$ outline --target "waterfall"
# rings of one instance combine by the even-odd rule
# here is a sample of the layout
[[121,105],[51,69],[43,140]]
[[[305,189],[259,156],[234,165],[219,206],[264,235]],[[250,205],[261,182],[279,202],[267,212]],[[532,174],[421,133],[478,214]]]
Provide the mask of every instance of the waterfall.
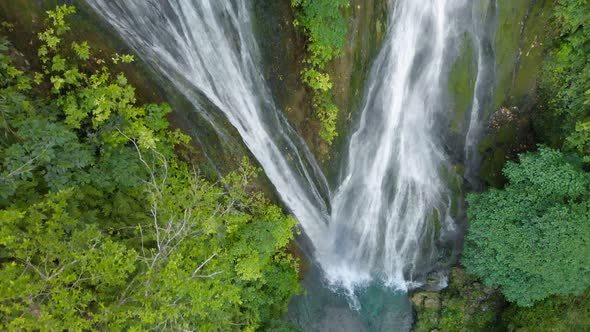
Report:
[[[450,110],[446,90],[449,67],[465,33],[471,29],[464,17],[471,17],[472,2],[468,0],[395,0],[391,9],[389,30],[381,51],[372,68],[358,124],[350,138],[342,165],[340,181],[335,192],[331,192],[319,167],[300,137],[294,131],[276,105],[260,70],[258,47],[253,33],[248,0],[86,0],[124,39],[142,58],[179,90],[212,125],[210,105],[223,114],[238,131],[246,145],[257,159],[287,207],[291,210],[314,247],[314,255],[329,283],[353,293],[355,288],[377,281],[403,291],[417,284],[417,277],[429,271],[439,257],[438,248],[443,238],[456,230],[451,211],[453,196],[448,184],[455,176],[444,139]],[[473,114],[465,150],[471,151],[481,114]],[[475,99],[472,112],[480,112]]]
[[436,243],[442,232],[452,232],[455,225],[450,213],[452,194],[448,188],[447,182],[452,170],[441,139],[441,121],[449,111],[444,101],[449,55],[463,33],[465,28],[460,19],[466,14],[467,0],[397,0],[393,6],[388,34],[381,51],[373,66],[358,127],[350,139],[347,158],[343,166],[342,181],[332,201],[332,212],[330,228],[331,252],[326,259],[325,269],[331,281],[349,289],[378,278],[388,285],[403,290],[413,286],[413,278],[427,269],[437,258]]
[[[470,182],[472,186],[477,187],[477,172],[480,164],[477,149],[479,140],[482,134],[483,115],[485,114],[488,107],[492,106],[492,101],[494,93],[493,89],[495,78],[495,51],[494,47],[496,19],[497,0],[480,0],[474,2],[472,9],[472,18],[473,26],[472,35],[474,39],[477,55],[477,68],[478,68],[468,129],[466,135],[464,152],[465,156],[466,170],[465,178]],[[482,6],[477,6],[479,1]]]
[[[258,48],[252,31],[248,0],[177,0],[165,1],[143,0],[87,0],[91,7],[106,19],[141,57],[157,71],[165,76],[208,120],[209,104],[222,112],[238,131],[244,142],[257,159],[284,202],[291,210],[313,243],[322,242],[327,226],[328,211],[326,199],[330,195],[326,181],[313,157],[301,139],[294,131],[274,102],[269,89],[260,70]],[[211,119],[211,125],[217,126]]]

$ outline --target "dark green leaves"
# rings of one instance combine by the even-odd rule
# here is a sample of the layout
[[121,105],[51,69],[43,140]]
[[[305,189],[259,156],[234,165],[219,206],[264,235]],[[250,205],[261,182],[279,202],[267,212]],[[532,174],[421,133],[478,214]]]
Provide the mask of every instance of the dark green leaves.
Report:
[[[542,109],[537,116],[538,132],[552,144],[558,146],[563,145],[566,149],[576,151],[583,154],[590,155],[590,107],[587,92],[590,88],[590,2],[583,0],[559,0],[555,6],[555,29],[559,35],[556,38],[544,63],[540,87],[541,93],[547,103],[547,107]],[[586,157],[588,162],[590,157]]]
[[523,306],[529,306],[554,294],[579,294],[590,286],[590,199],[590,176],[581,169],[579,161],[571,161],[560,152],[543,147],[538,152],[522,155],[520,164],[510,163],[503,169],[510,182],[505,189],[470,195],[468,212],[471,222],[470,230],[467,236],[463,261],[469,272],[476,274],[489,286],[499,286],[507,299]]

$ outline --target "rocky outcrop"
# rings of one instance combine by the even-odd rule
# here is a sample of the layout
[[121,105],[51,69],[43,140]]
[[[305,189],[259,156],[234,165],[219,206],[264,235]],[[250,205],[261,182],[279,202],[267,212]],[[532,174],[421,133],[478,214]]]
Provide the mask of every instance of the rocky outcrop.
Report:
[[482,160],[482,166],[480,170],[480,177],[483,182],[494,187],[501,187],[505,184],[506,180],[502,173],[502,169],[508,160],[518,160],[518,154],[534,149],[536,139],[533,131],[530,112],[526,112],[516,107],[507,108],[503,107],[491,115],[487,127],[486,134],[483,138],[479,146],[479,150]]
[[418,308],[422,308],[424,310],[433,310],[437,311],[441,309],[442,305],[441,304],[441,297],[439,293],[433,292],[417,292],[411,297],[411,301],[414,306]]
[[499,0],[497,4],[497,27],[495,48],[496,60],[496,75],[495,98],[488,112],[489,118],[487,128],[479,146],[479,151],[481,158],[480,178],[483,183],[496,187],[502,187],[506,180],[501,171],[507,161],[516,160],[519,153],[535,148],[535,139],[531,122],[537,101],[537,84],[542,68],[547,34],[545,30],[550,26],[553,2],[549,0]]
[[550,0],[498,0],[498,18],[495,49],[497,62],[496,95],[493,107],[494,111],[505,105],[515,106],[526,111],[533,106],[536,98],[536,88],[544,54],[545,37],[552,13],[551,6],[554,2]]
[[451,270],[449,287],[439,293],[431,292],[417,292],[413,294],[411,299],[416,313],[416,321],[414,327],[414,332],[455,331],[481,331],[496,325],[499,313],[505,304],[503,299],[498,290],[488,288],[479,283],[475,277],[468,275],[461,267],[456,267]]

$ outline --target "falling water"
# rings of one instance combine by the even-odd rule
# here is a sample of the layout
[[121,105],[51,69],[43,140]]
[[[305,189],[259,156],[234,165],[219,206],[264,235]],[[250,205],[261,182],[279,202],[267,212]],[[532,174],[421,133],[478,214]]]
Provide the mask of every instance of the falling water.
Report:
[[485,115],[487,108],[491,106],[495,76],[495,50],[493,45],[495,38],[496,14],[497,0],[481,0],[473,2],[472,11],[472,21],[473,25],[472,36],[474,40],[477,53],[477,68],[478,68],[468,129],[466,134],[464,151],[465,155],[466,172],[465,177],[473,186],[477,186],[478,179],[477,173],[479,166],[479,156],[477,152],[478,143],[483,131],[483,116]]
[[330,281],[347,289],[366,284],[377,279],[394,288],[404,290],[416,285],[415,278],[427,271],[437,259],[437,245],[441,237],[454,231],[455,224],[450,212],[453,193],[448,189],[448,183],[454,175],[443,143],[445,118],[449,115],[449,107],[445,102],[448,68],[464,34],[469,28],[464,19],[470,15],[469,0],[396,0],[392,10],[388,35],[380,53],[373,66],[358,127],[350,139],[347,158],[343,166],[342,181],[332,201],[332,213],[329,233],[331,238],[323,266]]
[[[261,164],[266,174],[276,188],[281,198],[292,211],[313,243],[321,241],[326,233],[328,209],[324,200],[329,194],[326,181],[310,152],[288,123],[282,113],[275,105],[269,89],[259,68],[257,44],[253,36],[247,0],[177,0],[165,1],[143,0],[88,0],[89,4],[113,26],[144,60],[169,79],[196,107],[209,120],[207,105],[212,104],[225,115],[232,125],[237,129],[246,145]],[[211,119],[211,125],[217,126]]]
[[[252,31],[248,0],[86,0],[89,4],[111,24],[146,62],[167,78],[209,120],[209,103],[226,116],[261,165],[287,207],[293,212],[314,247],[315,258],[323,270],[325,278],[333,285],[346,288],[351,294],[356,287],[378,280],[395,289],[405,290],[416,285],[416,277],[429,271],[438,257],[437,248],[444,236],[453,233],[455,224],[450,212],[452,193],[448,188],[448,181],[455,176],[444,141],[446,120],[450,113],[446,96],[448,68],[464,34],[471,28],[464,18],[471,16],[470,0],[398,0],[392,5],[388,35],[372,69],[358,126],[351,136],[342,170],[342,179],[335,193],[331,193],[317,163],[276,106],[259,67],[258,47]],[[479,120],[478,115],[473,118],[473,129]]]

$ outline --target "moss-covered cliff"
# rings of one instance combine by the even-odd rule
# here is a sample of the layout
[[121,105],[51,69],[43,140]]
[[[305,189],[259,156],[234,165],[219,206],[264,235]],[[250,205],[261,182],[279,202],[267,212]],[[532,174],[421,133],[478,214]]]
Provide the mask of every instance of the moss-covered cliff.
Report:
[[322,162],[324,170],[328,173],[338,169],[337,164],[339,156],[347,139],[347,133],[353,126],[353,115],[359,108],[363,98],[364,86],[373,60],[378,52],[387,28],[388,11],[388,0],[353,0],[343,13],[349,28],[343,54],[330,63],[327,70],[334,84],[333,90],[335,102],[340,109],[337,125],[338,136],[331,147],[319,135],[322,126],[312,110],[312,92],[302,84],[300,75],[304,68],[306,41],[302,31],[293,25],[294,13],[289,0],[270,1],[254,0],[256,28],[260,40],[265,42],[261,48],[263,53],[265,74],[280,105],[293,125],[303,137],[318,159]]
[[[496,61],[496,73],[495,96],[492,107],[489,111],[488,117],[494,113],[496,119],[504,118],[500,123],[488,124],[487,134],[482,141],[479,149],[482,159],[480,177],[486,184],[498,187],[503,185],[505,180],[500,171],[507,160],[514,160],[518,153],[525,151],[534,146],[535,140],[531,124],[531,114],[537,101],[537,85],[545,53],[546,33],[552,14],[551,10],[554,0],[499,0],[497,8],[497,27],[495,47]],[[507,111],[511,113],[510,118],[503,117]]]
[[370,72],[371,66],[379,51],[387,30],[390,0],[352,0],[344,14],[350,27],[343,56],[335,60],[329,68],[329,72],[334,81],[334,87],[335,101],[340,110],[337,128],[339,135],[330,150],[330,160],[326,163],[328,169],[337,171],[341,153],[348,138],[349,131],[354,129],[356,111],[360,109],[365,90],[365,84]]

